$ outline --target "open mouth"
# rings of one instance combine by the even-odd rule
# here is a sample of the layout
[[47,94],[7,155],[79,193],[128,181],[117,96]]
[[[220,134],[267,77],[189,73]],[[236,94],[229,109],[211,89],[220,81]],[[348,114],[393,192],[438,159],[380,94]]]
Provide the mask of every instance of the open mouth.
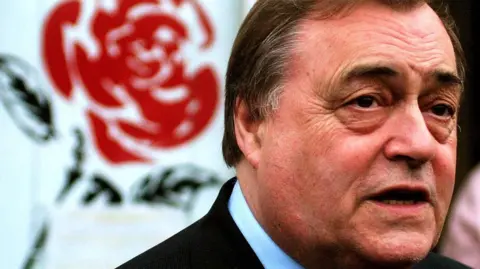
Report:
[[423,204],[429,202],[429,200],[427,192],[422,190],[395,189],[382,192],[371,197],[370,200],[380,203],[390,205],[414,205]]

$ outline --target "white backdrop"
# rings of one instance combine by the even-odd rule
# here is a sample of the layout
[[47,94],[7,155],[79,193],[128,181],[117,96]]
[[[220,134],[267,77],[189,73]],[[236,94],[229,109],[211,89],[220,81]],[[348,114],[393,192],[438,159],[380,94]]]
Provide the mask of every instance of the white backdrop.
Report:
[[178,231],[204,214],[212,203],[222,182],[234,174],[225,165],[221,157],[223,79],[231,46],[240,22],[253,1],[229,0],[125,0],[123,7],[114,0],[19,0],[0,2],[0,122],[1,126],[0,159],[0,268],[112,268]]

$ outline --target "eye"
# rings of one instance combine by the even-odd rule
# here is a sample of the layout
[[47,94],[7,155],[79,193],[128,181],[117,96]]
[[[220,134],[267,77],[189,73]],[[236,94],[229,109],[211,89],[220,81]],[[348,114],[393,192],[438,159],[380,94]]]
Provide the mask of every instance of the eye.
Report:
[[454,108],[446,104],[440,104],[433,106],[431,109],[432,113],[436,115],[436,116],[445,117],[452,117],[455,113],[455,112]]
[[368,95],[363,95],[365,96],[361,96],[349,102],[348,105],[355,105],[361,108],[370,108],[378,106],[378,102],[376,101],[375,97]]

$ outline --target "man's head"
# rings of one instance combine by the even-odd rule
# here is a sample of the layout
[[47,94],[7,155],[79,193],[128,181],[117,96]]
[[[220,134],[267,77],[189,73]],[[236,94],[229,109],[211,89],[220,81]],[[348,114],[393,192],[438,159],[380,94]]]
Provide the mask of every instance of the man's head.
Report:
[[224,154],[227,164],[236,166],[241,186],[250,208],[263,227],[279,246],[305,266],[314,268],[318,263],[327,268],[330,261],[333,266],[405,266],[423,258],[438,239],[449,206],[454,184],[456,156],[456,122],[461,93],[463,76],[462,50],[449,21],[422,1],[259,0],[242,26],[234,46],[227,73]]

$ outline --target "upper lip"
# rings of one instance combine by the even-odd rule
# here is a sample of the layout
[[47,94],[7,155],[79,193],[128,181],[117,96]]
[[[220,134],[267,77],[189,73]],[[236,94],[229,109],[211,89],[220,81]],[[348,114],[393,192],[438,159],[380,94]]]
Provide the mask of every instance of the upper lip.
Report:
[[383,188],[368,196],[367,199],[370,200],[380,196],[389,192],[400,191],[405,192],[409,192],[422,194],[422,198],[428,203],[432,203],[432,195],[429,188],[426,185],[422,184],[396,184],[398,185],[394,185]]

